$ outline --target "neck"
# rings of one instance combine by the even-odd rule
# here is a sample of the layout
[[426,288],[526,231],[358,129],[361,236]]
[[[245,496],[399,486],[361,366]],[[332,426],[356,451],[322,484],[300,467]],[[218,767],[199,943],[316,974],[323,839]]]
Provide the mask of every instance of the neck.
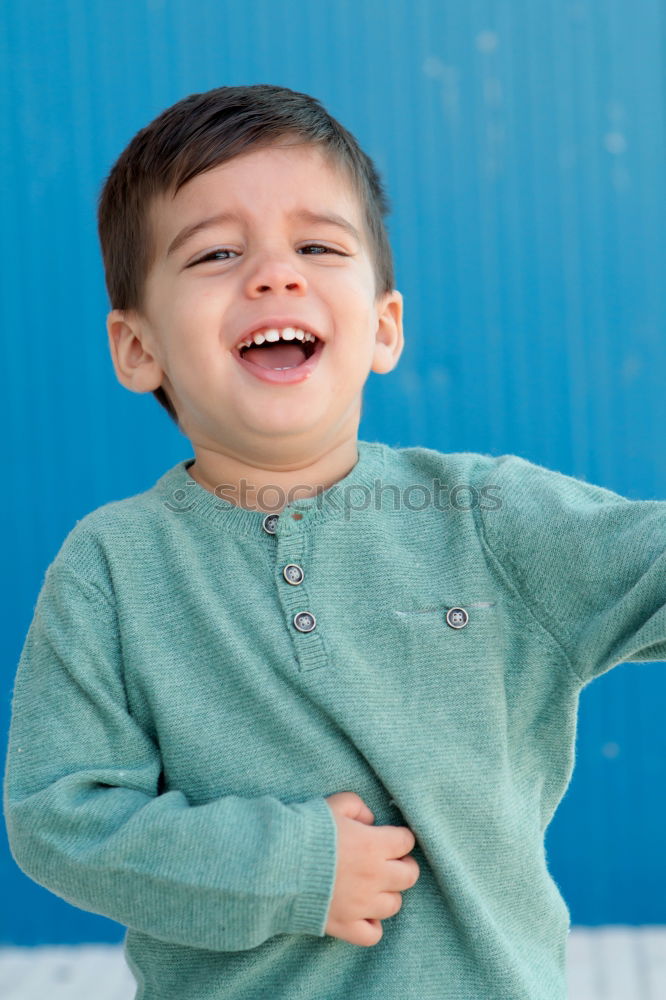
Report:
[[315,457],[309,456],[300,460],[297,456],[268,463],[253,464],[243,457],[214,449],[195,446],[195,462],[188,470],[188,475],[203,487],[236,506],[277,514],[286,505],[299,499],[314,496],[333,485],[349,473],[358,460],[357,441],[355,436],[322,449]]

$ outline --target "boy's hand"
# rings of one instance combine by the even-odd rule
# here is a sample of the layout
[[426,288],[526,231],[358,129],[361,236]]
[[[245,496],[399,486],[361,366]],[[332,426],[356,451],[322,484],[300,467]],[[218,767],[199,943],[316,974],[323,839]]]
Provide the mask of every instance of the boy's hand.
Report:
[[413,886],[421,873],[415,858],[405,856],[415,847],[415,838],[409,828],[389,825],[373,827],[374,815],[359,796],[352,792],[340,792],[325,798],[336,820],[338,843],[336,878],[325,933],[357,945],[369,947],[378,943],[384,932],[380,921],[396,914],[402,906],[401,892]]

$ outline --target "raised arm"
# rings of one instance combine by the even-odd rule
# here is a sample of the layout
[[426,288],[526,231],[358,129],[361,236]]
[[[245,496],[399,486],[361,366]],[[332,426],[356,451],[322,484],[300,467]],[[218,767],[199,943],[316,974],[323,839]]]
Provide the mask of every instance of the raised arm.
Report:
[[489,555],[539,623],[550,632],[564,650],[575,673],[585,683],[623,661],[666,660],[666,501],[633,501],[605,489],[508,455],[497,460],[488,479],[500,501],[498,509],[480,509],[476,512]]

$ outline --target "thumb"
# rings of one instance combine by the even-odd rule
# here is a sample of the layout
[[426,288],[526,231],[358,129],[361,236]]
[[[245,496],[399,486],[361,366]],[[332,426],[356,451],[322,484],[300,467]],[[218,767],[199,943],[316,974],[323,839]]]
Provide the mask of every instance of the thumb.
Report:
[[370,825],[374,823],[375,819],[374,815],[362,798],[355,793],[351,792],[340,792],[329,796],[326,800],[336,816],[344,816],[357,821],[365,823]]

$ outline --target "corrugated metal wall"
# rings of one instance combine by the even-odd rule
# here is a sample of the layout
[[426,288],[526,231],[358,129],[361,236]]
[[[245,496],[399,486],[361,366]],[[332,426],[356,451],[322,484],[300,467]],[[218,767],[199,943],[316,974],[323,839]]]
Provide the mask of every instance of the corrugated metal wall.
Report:
[[[106,299],[95,225],[95,197],[111,164],[134,133],[167,106],[190,93],[225,84],[276,83],[315,94],[357,136],[384,176],[394,208],[390,224],[399,287],[405,298],[406,348],[395,374],[370,377],[360,437],[448,450],[513,453],[637,498],[666,499],[664,284],[666,249],[664,94],[666,8],[657,0],[328,0],[251,0],[243,4],[222,0],[4,0],[0,8],[0,105],[2,122],[0,268],[5,436],[2,724],[6,733],[12,677],[45,569],[76,520],[100,504],[138,492],[191,450],[151,397],[137,397],[116,384],[106,346]],[[664,663],[620,665],[582,694],[576,773],[547,838],[549,864],[577,923],[666,923]],[[120,939],[118,925],[73,909],[30,882],[16,868],[3,841],[0,868],[5,893],[0,940],[21,943]]]

